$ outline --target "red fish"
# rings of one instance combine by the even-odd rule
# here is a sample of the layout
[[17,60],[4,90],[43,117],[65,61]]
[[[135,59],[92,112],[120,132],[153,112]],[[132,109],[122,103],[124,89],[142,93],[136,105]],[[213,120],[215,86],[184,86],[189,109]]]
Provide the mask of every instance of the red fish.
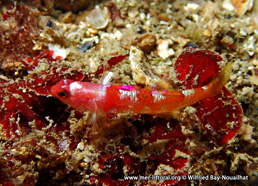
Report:
[[52,87],[50,91],[52,95],[64,103],[74,108],[79,111],[86,111],[97,112],[99,111],[109,113],[131,113],[135,114],[168,115],[175,115],[177,112],[186,107],[194,104],[204,99],[214,96],[219,93],[229,78],[231,70],[231,63],[228,63],[221,71],[219,75],[213,79],[210,83],[205,86],[197,88],[178,91],[157,90],[151,87],[145,88],[141,88],[137,86],[127,85],[109,85],[86,82],[73,81],[68,79],[62,80]]

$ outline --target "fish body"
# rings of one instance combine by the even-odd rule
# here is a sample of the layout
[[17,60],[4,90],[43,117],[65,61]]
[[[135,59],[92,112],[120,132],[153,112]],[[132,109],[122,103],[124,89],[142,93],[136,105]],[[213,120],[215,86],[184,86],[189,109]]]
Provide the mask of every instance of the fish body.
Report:
[[59,99],[66,104],[69,105],[79,111],[88,111],[95,112],[102,111],[108,113],[122,113],[145,114],[159,115],[161,114],[172,115],[178,111],[186,107],[194,104],[204,99],[214,96],[219,93],[229,78],[231,70],[231,65],[230,63],[221,70],[220,74],[216,77],[208,84],[202,87],[180,91],[155,90],[154,88],[142,88],[137,86],[127,85],[108,85],[74,81],[66,79],[59,82],[51,88],[50,93],[55,97]]

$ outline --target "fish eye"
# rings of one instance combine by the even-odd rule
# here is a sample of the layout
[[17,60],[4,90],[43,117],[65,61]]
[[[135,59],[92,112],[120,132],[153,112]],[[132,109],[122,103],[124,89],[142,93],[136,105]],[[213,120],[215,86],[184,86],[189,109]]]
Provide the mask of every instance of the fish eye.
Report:
[[61,90],[58,92],[58,96],[62,98],[66,98],[70,95],[69,94],[66,90],[61,89],[63,90]]

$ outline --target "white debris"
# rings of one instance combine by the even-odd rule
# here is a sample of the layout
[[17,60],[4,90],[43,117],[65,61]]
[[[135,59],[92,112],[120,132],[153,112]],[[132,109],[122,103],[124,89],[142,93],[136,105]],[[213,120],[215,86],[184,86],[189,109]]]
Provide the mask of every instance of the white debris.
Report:
[[184,7],[185,12],[186,11],[195,10],[199,7],[199,5],[195,3],[189,3],[185,6]]
[[225,0],[222,5],[222,8],[228,11],[233,11],[234,10],[234,6],[232,4],[230,0]]
[[49,50],[53,50],[54,52],[53,57],[54,59],[59,56],[60,56],[64,59],[67,57],[70,52],[70,49],[62,49],[59,45],[55,45],[49,44],[48,45]]
[[63,142],[58,142],[59,148],[63,151],[67,151],[69,147],[70,143],[67,139],[65,140],[61,141]]
[[78,149],[83,150],[84,150],[85,146],[84,147],[84,142],[80,142],[77,146]]
[[101,35],[101,39],[107,38],[110,39],[117,39],[119,42],[122,38],[122,34],[118,29],[114,34],[110,33],[104,33]]
[[255,40],[254,36],[250,36],[244,43],[243,46],[244,50],[250,55],[248,56],[253,56],[255,52]]
[[158,47],[157,52],[158,50],[158,55],[163,59],[165,59],[173,55],[175,54],[173,53],[175,53],[173,49],[169,49],[168,47],[170,42],[172,41],[169,40],[159,40]]
[[237,16],[241,16],[244,15],[247,11],[252,9],[254,2],[253,4],[253,0],[247,0],[243,1],[239,0],[224,0],[223,5],[222,3],[222,7],[226,10],[230,11],[234,11],[239,15]]
[[109,17],[110,17],[108,9],[105,7],[104,6],[103,10],[98,7],[100,6],[96,6],[96,8],[92,10],[88,17],[86,17],[86,20],[89,21],[90,25],[94,28],[100,30],[98,29],[102,29],[106,28],[110,21]]

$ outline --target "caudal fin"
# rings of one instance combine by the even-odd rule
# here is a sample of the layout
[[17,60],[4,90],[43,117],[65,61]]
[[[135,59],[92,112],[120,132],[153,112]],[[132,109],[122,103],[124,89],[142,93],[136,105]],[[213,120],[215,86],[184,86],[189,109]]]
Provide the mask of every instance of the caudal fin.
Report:
[[186,90],[183,91],[184,96],[185,94],[184,102],[183,102],[179,105],[177,110],[179,110],[186,107],[194,104],[204,99],[206,99],[215,96],[219,93],[221,92],[221,90],[227,82],[230,77],[232,66],[232,62],[231,62],[227,64],[221,71],[212,81],[205,86],[197,88]]
[[226,84],[230,77],[232,69],[232,62],[229,62],[221,71],[218,76],[213,79],[207,86],[201,87],[203,88],[207,87],[210,91],[211,96],[209,97],[214,96],[219,93],[224,86]]

